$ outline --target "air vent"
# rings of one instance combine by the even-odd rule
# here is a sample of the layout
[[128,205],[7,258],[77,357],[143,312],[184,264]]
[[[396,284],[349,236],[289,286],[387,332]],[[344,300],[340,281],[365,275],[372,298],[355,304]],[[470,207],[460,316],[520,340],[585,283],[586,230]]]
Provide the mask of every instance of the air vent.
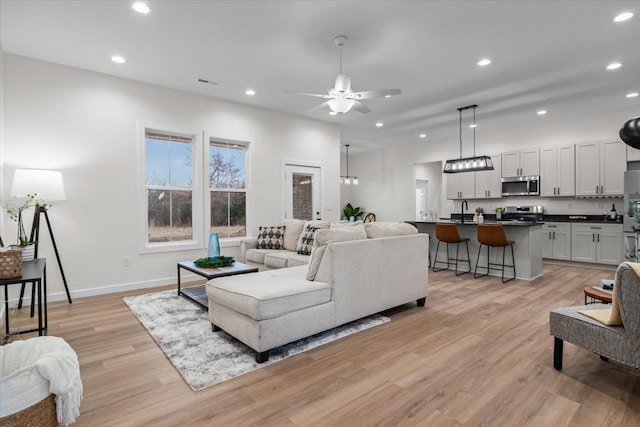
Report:
[[218,83],[216,82],[210,81],[206,79],[200,78],[199,77],[197,81],[202,83],[209,84],[214,86],[218,86]]

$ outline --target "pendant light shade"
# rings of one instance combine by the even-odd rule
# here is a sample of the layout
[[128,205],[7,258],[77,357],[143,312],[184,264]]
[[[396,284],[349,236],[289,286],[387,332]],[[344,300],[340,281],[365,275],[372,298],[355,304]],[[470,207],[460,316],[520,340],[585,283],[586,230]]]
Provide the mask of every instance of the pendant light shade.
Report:
[[[460,152],[460,158],[456,159],[447,160],[444,166],[443,173],[457,173],[494,170],[494,166],[490,157],[485,155],[476,156],[475,151],[475,137],[476,129],[475,110],[478,106],[474,104],[469,106],[458,108],[460,119],[459,118]],[[473,109],[473,123],[471,127],[473,128],[473,156],[464,158],[462,156],[462,111],[463,111],[468,109]]]
[[344,175],[340,176],[340,184],[349,185],[358,185],[359,181],[357,177],[355,176],[350,176],[349,173],[349,166],[348,162],[349,154],[349,144],[345,144],[346,150],[346,175]]
[[351,99],[337,98],[326,101],[331,110],[336,113],[344,113],[348,112],[352,108],[355,103],[355,101]]

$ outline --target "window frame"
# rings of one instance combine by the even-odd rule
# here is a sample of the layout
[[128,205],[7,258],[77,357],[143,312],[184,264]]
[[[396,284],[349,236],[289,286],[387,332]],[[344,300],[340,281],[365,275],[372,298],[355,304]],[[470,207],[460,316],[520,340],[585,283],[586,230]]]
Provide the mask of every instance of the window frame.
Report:
[[[246,216],[245,220],[246,224],[246,236],[238,237],[220,237],[220,241],[221,247],[237,246],[240,241],[250,236],[255,223],[255,195],[253,181],[254,173],[253,169],[255,152],[255,145],[251,136],[247,135],[234,134],[218,131],[205,131],[203,141],[203,169],[202,173],[203,181],[203,201],[206,201],[204,208],[204,222],[203,227],[204,235],[208,237],[210,235],[211,223],[211,191],[208,172],[209,153],[210,141],[245,146],[245,189],[244,189],[246,204]],[[232,189],[228,189],[231,191],[239,191]]]
[[[138,230],[138,245],[140,254],[151,253],[156,253],[200,249],[204,247],[204,235],[200,232],[203,219],[204,202],[201,197],[203,184],[201,179],[203,163],[203,140],[202,131],[182,127],[164,123],[138,121],[138,128]],[[192,138],[192,225],[193,235],[191,240],[152,243],[148,242],[148,203],[146,177],[146,136],[147,130],[160,133],[170,134]]]

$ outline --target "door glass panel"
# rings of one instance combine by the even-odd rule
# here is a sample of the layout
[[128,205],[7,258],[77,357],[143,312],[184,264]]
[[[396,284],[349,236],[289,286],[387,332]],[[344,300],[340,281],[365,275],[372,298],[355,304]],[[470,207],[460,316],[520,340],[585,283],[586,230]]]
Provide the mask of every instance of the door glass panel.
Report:
[[292,174],[293,194],[293,218],[304,220],[313,220],[313,181],[312,176],[302,174],[294,173]]

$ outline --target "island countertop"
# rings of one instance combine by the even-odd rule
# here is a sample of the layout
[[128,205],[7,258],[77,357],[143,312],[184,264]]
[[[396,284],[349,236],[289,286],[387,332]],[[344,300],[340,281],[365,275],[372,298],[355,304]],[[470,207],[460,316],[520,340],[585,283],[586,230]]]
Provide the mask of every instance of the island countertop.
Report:
[[[497,220],[486,220],[481,224],[488,224],[492,225],[499,224],[510,227],[514,226],[523,227],[529,227],[541,225],[545,223],[541,221],[536,221],[504,220],[506,221]],[[417,227],[418,228],[417,224],[430,224],[432,225],[438,223],[452,223],[461,226],[477,226],[478,224],[471,221],[467,220],[463,223],[459,220],[452,220],[442,219],[444,220],[432,221],[404,221]]]

